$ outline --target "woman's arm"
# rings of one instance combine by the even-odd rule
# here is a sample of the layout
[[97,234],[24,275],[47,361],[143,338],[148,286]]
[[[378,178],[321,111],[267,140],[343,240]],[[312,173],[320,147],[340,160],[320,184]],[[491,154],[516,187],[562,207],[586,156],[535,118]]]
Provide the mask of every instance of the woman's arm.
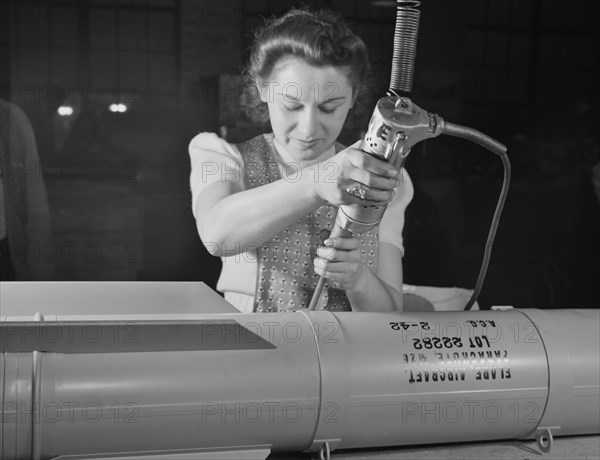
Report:
[[405,212],[414,194],[412,182],[407,172],[402,168],[396,195],[388,206],[379,226],[379,263],[375,274],[361,262],[359,240],[355,238],[333,238],[324,246],[318,247],[314,270],[320,275],[338,282],[345,290],[354,311],[403,311],[406,307],[403,302],[402,288],[403,284],[403,268],[402,264],[403,248],[402,230],[404,226]]
[[[221,256],[234,255],[256,247],[269,240],[287,226],[327,202],[337,205],[358,203],[365,204],[385,204],[393,197],[393,188],[399,184],[398,174],[391,165],[368,155],[355,148],[348,148],[327,160],[300,171],[293,181],[285,178],[250,190],[243,190],[243,186],[238,182],[226,180],[217,181],[203,188],[195,202],[195,213],[198,231],[205,245],[211,254]],[[368,192],[364,201],[348,194],[345,189],[360,183]]]
[[403,307],[402,298],[402,284],[403,280],[402,263],[402,255],[400,249],[390,243],[380,242],[378,270],[374,274],[368,267],[361,262],[359,253],[360,243],[356,238],[339,238],[327,239],[326,246],[319,247],[315,261],[315,270],[318,274],[338,283],[345,290],[352,307],[353,311],[376,311],[380,312],[397,311],[402,311]]
[[269,240],[287,226],[325,203],[317,194],[309,176],[311,171],[303,171],[297,183],[283,179],[249,190],[242,190],[239,184],[229,181],[217,182],[205,188],[198,197],[195,210],[197,226],[200,237],[210,253],[217,256],[226,256],[241,253],[259,246]]
[[346,291],[350,303],[354,311],[403,311],[403,297],[402,293],[403,277],[402,255],[399,248],[391,244],[382,242],[380,245],[379,258],[379,265],[375,275],[367,267],[363,265],[363,271],[366,273],[355,287]]

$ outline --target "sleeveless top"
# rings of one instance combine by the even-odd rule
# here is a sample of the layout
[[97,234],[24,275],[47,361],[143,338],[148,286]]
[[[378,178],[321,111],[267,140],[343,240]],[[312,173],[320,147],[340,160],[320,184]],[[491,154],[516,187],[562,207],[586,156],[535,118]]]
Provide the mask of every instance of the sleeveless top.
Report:
[[[334,225],[337,208],[327,203],[290,225],[257,249],[257,259],[258,265],[254,305],[253,312],[276,312],[308,306],[320,277],[314,270],[313,261],[316,256],[316,250],[322,243],[320,233],[324,230],[331,231]],[[247,190],[282,179],[274,156],[273,133],[260,135],[237,145],[244,158],[244,182]],[[349,312],[351,308],[345,292],[337,283],[327,280],[316,308]],[[361,260],[373,273],[377,269],[379,253],[378,227],[370,231],[355,236],[361,243]],[[336,143],[336,153],[344,148],[341,144]]]

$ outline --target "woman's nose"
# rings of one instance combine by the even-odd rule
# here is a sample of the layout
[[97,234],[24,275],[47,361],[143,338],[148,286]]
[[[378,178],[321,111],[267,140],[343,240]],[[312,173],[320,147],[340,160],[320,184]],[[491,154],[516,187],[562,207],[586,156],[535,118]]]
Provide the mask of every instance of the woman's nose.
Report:
[[298,123],[298,127],[299,131],[305,138],[305,139],[309,140],[316,136],[317,132],[318,122],[316,111],[311,109],[307,109],[302,112],[299,119]]

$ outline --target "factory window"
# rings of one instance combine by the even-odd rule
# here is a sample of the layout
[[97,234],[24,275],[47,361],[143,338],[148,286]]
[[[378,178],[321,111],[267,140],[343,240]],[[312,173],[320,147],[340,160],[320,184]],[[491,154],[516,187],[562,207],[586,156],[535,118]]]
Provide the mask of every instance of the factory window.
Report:
[[594,83],[599,73],[600,35],[595,23],[600,7],[597,2],[590,0],[574,2],[563,0],[548,2],[537,0],[502,1],[492,0],[469,2],[468,49],[467,83],[465,87],[465,100],[471,104],[499,105],[528,104],[550,108],[565,107],[561,95],[583,97],[594,92]]
[[2,77],[0,94],[21,106],[27,113],[36,129],[39,143],[57,146],[56,136],[53,132],[51,118],[57,112],[66,116],[70,111],[59,108],[63,105],[74,107],[73,118],[84,109],[100,111],[161,112],[178,110],[179,99],[179,0],[89,1],[62,0],[49,1],[15,0],[0,5],[3,26],[0,35],[0,49],[2,53]]

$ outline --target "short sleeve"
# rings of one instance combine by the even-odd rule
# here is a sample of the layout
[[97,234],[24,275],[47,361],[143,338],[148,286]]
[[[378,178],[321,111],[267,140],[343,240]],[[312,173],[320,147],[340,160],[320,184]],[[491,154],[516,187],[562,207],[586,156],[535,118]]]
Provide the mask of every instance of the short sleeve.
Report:
[[192,197],[192,211],[195,217],[197,199],[203,190],[208,186],[214,183],[228,181],[237,183],[244,189],[243,169],[244,165],[243,159],[238,149],[213,133],[204,132],[197,135],[192,139],[189,145],[189,152],[191,164],[190,185]]
[[400,185],[395,189],[396,193],[393,199],[388,205],[381,222],[379,230],[379,236],[380,242],[390,243],[400,249],[402,255],[404,255],[403,236],[403,232],[405,217],[405,212],[408,205],[412,200],[414,193],[413,184],[406,170],[403,168],[400,174]]

